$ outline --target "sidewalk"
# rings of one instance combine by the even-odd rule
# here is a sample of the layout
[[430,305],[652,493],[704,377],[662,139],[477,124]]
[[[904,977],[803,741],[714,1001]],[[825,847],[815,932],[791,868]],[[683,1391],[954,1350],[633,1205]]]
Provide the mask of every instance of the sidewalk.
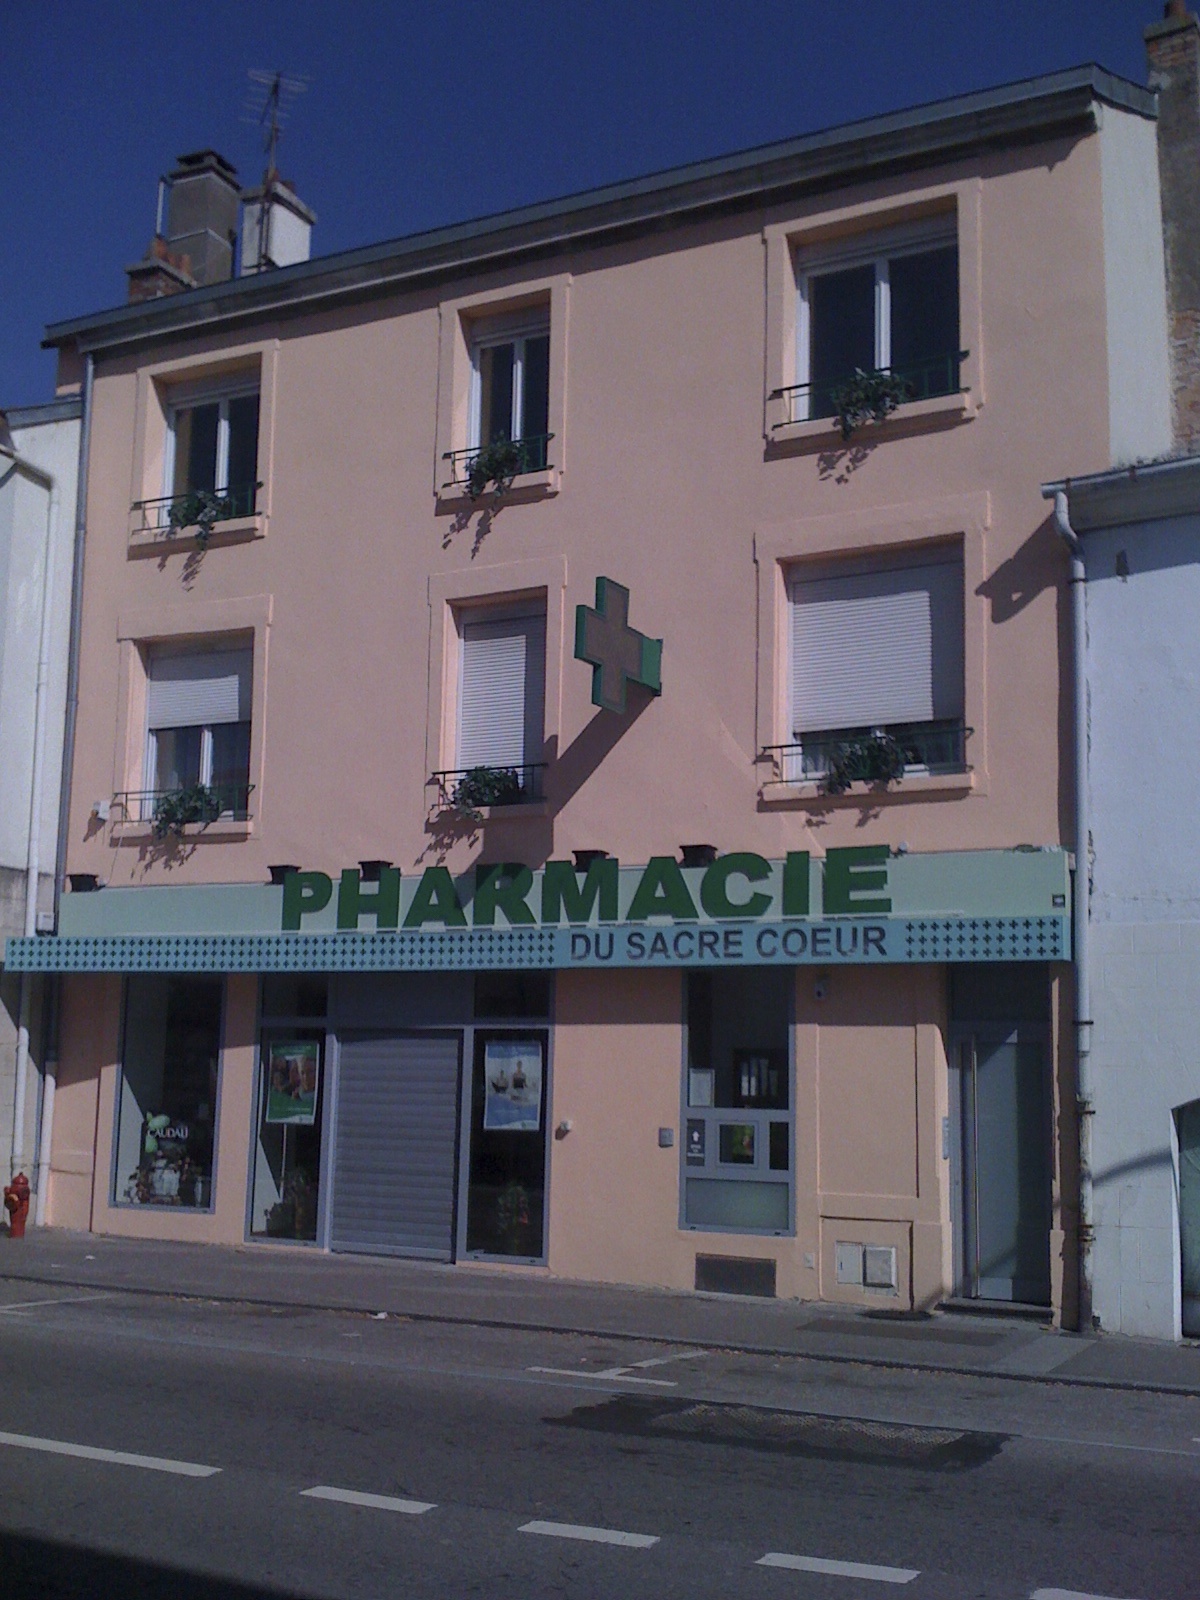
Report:
[[559,1280],[541,1272],[327,1254],[311,1249],[159,1243],[43,1228],[16,1242],[0,1234],[0,1280],[236,1303],[389,1314],[413,1319],[692,1345],[741,1352],[955,1372],[986,1377],[1074,1383],[1200,1395],[1200,1348],[1114,1336],[1061,1333],[1027,1320],[954,1313],[912,1318],[821,1304],[623,1287]]

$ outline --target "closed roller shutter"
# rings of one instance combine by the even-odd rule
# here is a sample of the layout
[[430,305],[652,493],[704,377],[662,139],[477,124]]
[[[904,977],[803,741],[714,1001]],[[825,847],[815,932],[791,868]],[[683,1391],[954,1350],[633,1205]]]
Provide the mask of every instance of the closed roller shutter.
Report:
[[465,623],[462,634],[461,691],[458,766],[466,770],[478,765],[519,768],[541,760],[544,712],[545,621],[541,615],[508,620]]
[[452,1258],[459,1089],[460,1035],[428,1035],[345,1037],[340,1046],[331,1240],[332,1249],[448,1260]]
[[165,728],[216,725],[250,720],[251,711],[252,652],[247,649],[180,652],[155,651],[151,657],[147,698],[148,727],[153,730]]

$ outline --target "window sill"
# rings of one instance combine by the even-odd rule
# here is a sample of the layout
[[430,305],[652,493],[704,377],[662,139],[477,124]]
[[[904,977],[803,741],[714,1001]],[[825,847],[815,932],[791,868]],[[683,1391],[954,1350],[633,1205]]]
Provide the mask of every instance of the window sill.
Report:
[[186,824],[181,834],[169,834],[161,839],[156,838],[151,823],[142,821],[118,820],[110,822],[110,837],[113,843],[159,844],[167,848],[172,842],[193,845],[204,842],[225,842],[250,838],[254,832],[254,818],[224,818],[205,824]]
[[430,813],[426,825],[426,832],[435,832],[439,825],[444,826],[448,821],[461,820],[477,827],[505,822],[519,822],[550,817],[552,814],[548,800],[542,799],[514,804],[475,807],[473,818],[453,807],[439,808]]
[[967,391],[906,403],[882,422],[866,424],[854,432],[849,440],[843,440],[836,421],[829,417],[783,424],[771,429],[766,440],[767,457],[831,450],[847,451],[883,440],[932,431],[972,420],[978,410],[974,397]]
[[442,513],[492,509],[499,503],[525,503],[549,498],[559,493],[561,472],[557,467],[548,467],[537,471],[519,474],[500,497],[492,489],[472,500],[463,484],[453,481],[440,485],[436,491],[436,510]]
[[769,780],[759,787],[760,808],[769,810],[800,806],[827,808],[847,808],[861,806],[864,801],[874,805],[891,805],[944,797],[955,798],[977,790],[976,774],[972,768],[956,773],[912,774],[887,787],[857,781],[843,794],[830,794],[823,791],[819,780],[796,782]]
[[[161,553],[201,549],[195,530],[191,529],[146,529],[135,526],[136,515],[132,515],[128,538],[129,556],[149,556]],[[267,514],[260,512],[251,516],[228,519],[215,525],[205,548],[247,542],[266,537]]]

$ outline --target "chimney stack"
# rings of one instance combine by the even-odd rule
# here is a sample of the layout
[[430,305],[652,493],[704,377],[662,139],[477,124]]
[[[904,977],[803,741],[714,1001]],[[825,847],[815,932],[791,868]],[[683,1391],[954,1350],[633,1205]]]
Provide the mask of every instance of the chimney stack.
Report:
[[233,274],[233,254],[237,236],[239,189],[236,169],[215,151],[205,150],[178,157],[175,169],[163,180],[166,202],[165,229],[160,195],[159,228],[143,260],[126,269],[130,280],[129,295],[131,302],[144,300],[230,279]]
[[1171,362],[1173,439],[1177,452],[1200,453],[1200,23],[1181,0],[1168,0],[1163,21],[1145,29],[1149,87],[1158,92],[1158,156],[1165,256]]
[[299,199],[291,185],[274,171],[269,171],[260,187],[244,190],[241,197],[244,209],[239,274],[245,275],[306,261],[310,258],[311,233],[316,214]]

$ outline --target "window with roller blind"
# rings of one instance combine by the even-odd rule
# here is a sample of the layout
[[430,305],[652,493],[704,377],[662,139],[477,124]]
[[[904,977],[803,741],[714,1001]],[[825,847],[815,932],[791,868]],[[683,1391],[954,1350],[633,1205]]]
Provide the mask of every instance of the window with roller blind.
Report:
[[146,787],[151,797],[174,793],[200,785],[212,791],[221,814],[245,817],[248,812],[251,716],[252,650],[248,647],[231,646],[207,649],[152,648],[148,659]]
[[789,587],[791,663],[790,672],[791,745],[788,777],[795,781],[824,777],[839,749],[875,734],[888,734],[901,746],[907,770],[960,771],[965,764],[963,619],[964,604],[962,552],[941,546],[926,553],[902,555],[870,565],[860,562],[807,566],[793,573]]
[[463,612],[459,617],[459,668],[456,767],[460,774],[483,770],[510,775],[510,781],[489,797],[491,803],[511,803],[539,797],[543,747],[546,613],[543,607]]

